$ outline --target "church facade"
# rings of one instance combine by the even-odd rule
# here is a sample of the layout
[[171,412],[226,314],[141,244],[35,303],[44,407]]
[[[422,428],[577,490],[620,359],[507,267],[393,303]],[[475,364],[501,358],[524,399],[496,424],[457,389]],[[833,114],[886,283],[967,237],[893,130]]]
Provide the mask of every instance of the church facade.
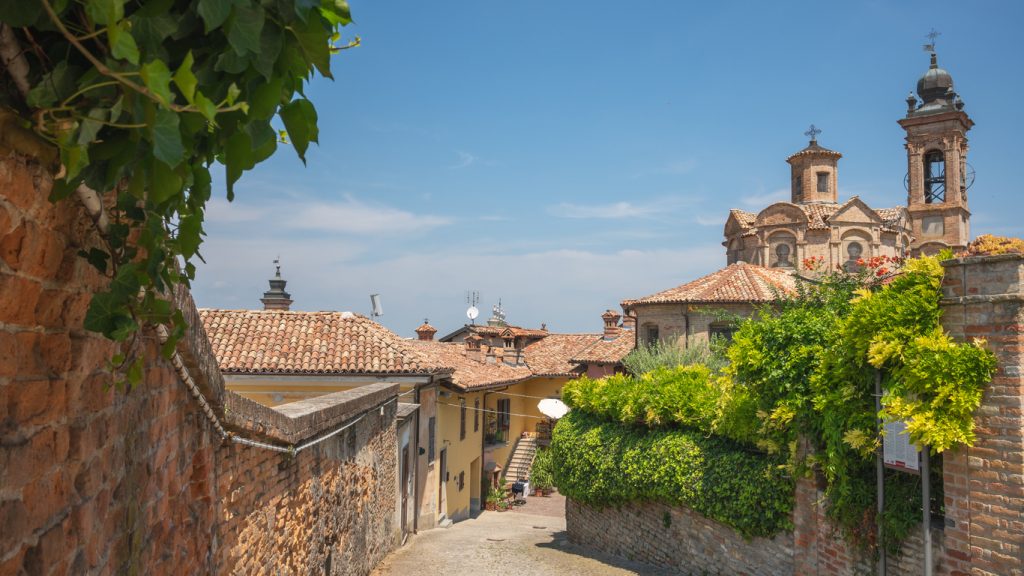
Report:
[[[790,200],[771,204],[757,213],[731,209],[724,228],[727,267],[703,278],[646,297],[622,301],[623,310],[636,315],[638,345],[661,340],[676,341],[685,346],[708,338],[714,333],[713,307],[739,307],[751,314],[756,304],[772,300],[792,287],[791,276],[801,270],[804,260],[816,259],[828,269],[855,270],[860,260],[875,257],[907,257],[936,253],[948,247],[956,252],[965,250],[970,240],[967,191],[974,179],[967,160],[968,146],[967,133],[973,125],[947,71],[938,67],[936,54],[932,51],[929,69],[917,81],[917,94],[908,95],[906,116],[898,121],[905,132],[905,148],[907,157],[906,204],[875,209],[856,196],[840,202],[838,165],[843,154],[820,145],[816,137],[821,132],[811,125],[809,145],[789,156],[791,188]],[[669,311],[668,304],[678,307]]]

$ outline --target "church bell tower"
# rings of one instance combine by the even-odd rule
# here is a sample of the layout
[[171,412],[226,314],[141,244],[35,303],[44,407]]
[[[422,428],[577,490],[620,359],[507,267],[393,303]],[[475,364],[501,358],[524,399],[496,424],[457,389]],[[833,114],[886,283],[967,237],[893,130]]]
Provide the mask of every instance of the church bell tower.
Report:
[[968,146],[967,133],[974,123],[963,110],[965,104],[955,91],[951,74],[937,65],[937,57],[932,43],[929,69],[917,82],[917,97],[912,92],[907,99],[907,115],[898,122],[906,132],[908,209],[913,236],[911,254],[933,254],[944,248],[951,248],[955,251],[965,250],[969,241],[969,212],[966,192],[973,179],[967,160]]

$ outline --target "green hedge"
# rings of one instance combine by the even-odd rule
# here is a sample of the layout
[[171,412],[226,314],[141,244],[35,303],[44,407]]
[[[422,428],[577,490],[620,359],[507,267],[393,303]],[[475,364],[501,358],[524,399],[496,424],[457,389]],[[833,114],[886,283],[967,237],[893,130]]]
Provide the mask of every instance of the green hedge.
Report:
[[781,459],[748,450],[730,441],[680,429],[648,429],[610,422],[575,409],[562,419],[554,429],[551,447],[555,483],[562,494],[584,504],[601,507],[622,504],[633,501],[658,501],[671,505],[683,505],[701,514],[730,526],[747,537],[760,536],[769,537],[781,531],[792,529],[791,514],[795,491],[794,480],[786,473]]
[[582,377],[566,384],[563,389],[563,399],[570,407],[625,424],[641,424],[653,427],[671,425],[677,425],[710,431],[715,416],[717,400],[720,394],[714,383],[710,368],[701,365],[671,367],[661,367],[636,377],[620,374],[610,376],[597,380]]

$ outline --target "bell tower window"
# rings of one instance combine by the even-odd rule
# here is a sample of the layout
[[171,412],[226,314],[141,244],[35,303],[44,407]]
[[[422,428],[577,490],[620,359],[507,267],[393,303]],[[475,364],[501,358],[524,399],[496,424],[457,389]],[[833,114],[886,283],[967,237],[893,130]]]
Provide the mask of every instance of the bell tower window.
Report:
[[941,203],[945,201],[945,165],[944,156],[941,151],[935,150],[926,154],[924,158],[924,199],[925,203]]
[[817,182],[817,193],[828,193],[828,184],[829,172],[816,172]]

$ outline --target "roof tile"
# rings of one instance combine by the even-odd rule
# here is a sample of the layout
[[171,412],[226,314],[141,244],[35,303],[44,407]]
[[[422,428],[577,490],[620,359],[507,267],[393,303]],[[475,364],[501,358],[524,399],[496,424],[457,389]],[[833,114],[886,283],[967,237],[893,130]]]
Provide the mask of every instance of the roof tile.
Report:
[[792,292],[795,288],[795,279],[791,271],[775,268],[767,268],[743,262],[737,262],[713,273],[688,283],[641,298],[621,302],[624,307],[639,304],[668,303],[727,303],[750,302],[768,302],[776,300],[778,292]]

